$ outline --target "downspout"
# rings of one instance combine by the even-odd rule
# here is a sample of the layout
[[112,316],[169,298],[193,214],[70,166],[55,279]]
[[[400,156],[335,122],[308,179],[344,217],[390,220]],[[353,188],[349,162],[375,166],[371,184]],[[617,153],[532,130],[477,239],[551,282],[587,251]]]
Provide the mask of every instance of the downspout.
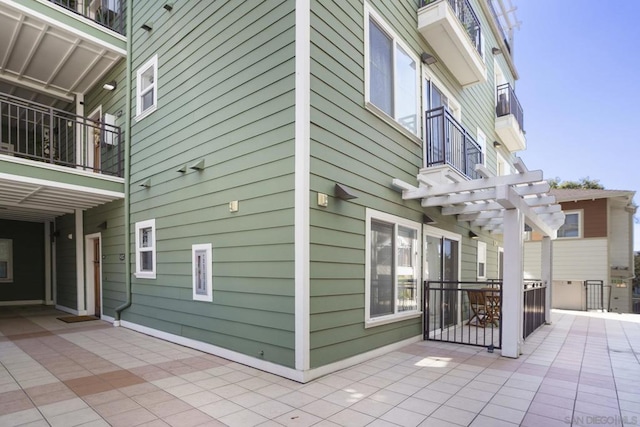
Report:
[[132,19],[133,9],[132,4],[133,0],[126,1],[126,38],[127,42],[126,63],[126,96],[125,138],[124,151],[124,181],[125,185],[124,214],[125,278],[124,277],[126,301],[115,309],[115,317],[114,326],[120,326],[121,315],[122,311],[131,306],[132,301],[131,284],[131,275],[130,244],[131,240],[130,231],[131,227],[130,214],[130,157],[131,135],[131,115],[132,105],[131,94],[132,86],[131,82],[132,56]]

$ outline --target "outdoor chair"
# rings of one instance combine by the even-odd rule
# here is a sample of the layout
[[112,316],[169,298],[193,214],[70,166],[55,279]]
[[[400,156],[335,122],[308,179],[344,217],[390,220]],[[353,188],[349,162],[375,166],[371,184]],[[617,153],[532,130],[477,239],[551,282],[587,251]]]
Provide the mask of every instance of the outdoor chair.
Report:
[[472,314],[466,324],[468,325],[485,327],[486,322],[487,318],[487,308],[485,295],[484,291],[476,289],[477,290],[467,290],[467,293],[469,301],[469,306]]

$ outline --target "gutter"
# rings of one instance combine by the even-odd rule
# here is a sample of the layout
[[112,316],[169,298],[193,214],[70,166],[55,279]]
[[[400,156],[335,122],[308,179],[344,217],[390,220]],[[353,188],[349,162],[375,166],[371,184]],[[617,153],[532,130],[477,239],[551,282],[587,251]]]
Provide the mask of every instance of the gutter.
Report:
[[125,143],[124,149],[125,153],[124,175],[125,187],[124,210],[124,235],[125,257],[125,291],[126,299],[124,303],[115,309],[115,315],[114,326],[120,326],[122,311],[130,307],[132,303],[131,280],[131,259],[130,248],[131,240],[130,231],[131,227],[130,208],[130,158],[131,136],[131,114],[132,104],[131,95],[132,85],[131,81],[132,57],[132,0],[126,2],[127,6],[126,13],[126,31],[127,37],[126,52],[126,96]]

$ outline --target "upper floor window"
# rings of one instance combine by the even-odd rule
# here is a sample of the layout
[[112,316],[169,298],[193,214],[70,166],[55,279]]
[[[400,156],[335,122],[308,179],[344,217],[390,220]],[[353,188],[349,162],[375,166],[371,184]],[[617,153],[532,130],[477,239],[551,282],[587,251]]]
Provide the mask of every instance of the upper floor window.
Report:
[[565,213],[565,221],[563,225],[558,229],[557,236],[559,238],[581,238],[581,211],[570,211]]
[[137,70],[136,109],[136,119],[139,120],[145,117],[157,108],[157,54],[141,67]]
[[487,275],[486,269],[487,263],[487,245],[485,242],[477,241],[477,275],[478,279],[486,279]]
[[138,278],[156,279],[156,246],[155,219],[144,221],[135,223],[135,238],[136,260],[136,269],[135,276]]
[[419,121],[419,63],[417,59],[375,12],[365,5],[365,20],[366,96],[366,101],[394,119],[401,125],[412,133],[418,135],[420,130]]
[[370,326],[391,322],[419,314],[420,288],[420,224],[384,213],[371,210],[367,210],[366,280],[366,324]]

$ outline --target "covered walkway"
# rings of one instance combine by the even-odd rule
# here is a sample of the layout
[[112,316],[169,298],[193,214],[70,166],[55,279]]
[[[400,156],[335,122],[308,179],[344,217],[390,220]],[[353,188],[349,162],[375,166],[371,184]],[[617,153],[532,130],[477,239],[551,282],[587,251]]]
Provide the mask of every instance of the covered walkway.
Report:
[[56,318],[69,315],[40,306],[0,309],[0,425],[59,426],[131,426],[138,425],[165,426],[228,425],[233,426],[336,426],[443,426],[452,425],[495,426],[640,425],[640,315],[552,311],[552,324],[543,326],[525,341],[521,358],[509,359],[481,348],[423,341],[303,385],[223,359],[98,321],[64,323]]

